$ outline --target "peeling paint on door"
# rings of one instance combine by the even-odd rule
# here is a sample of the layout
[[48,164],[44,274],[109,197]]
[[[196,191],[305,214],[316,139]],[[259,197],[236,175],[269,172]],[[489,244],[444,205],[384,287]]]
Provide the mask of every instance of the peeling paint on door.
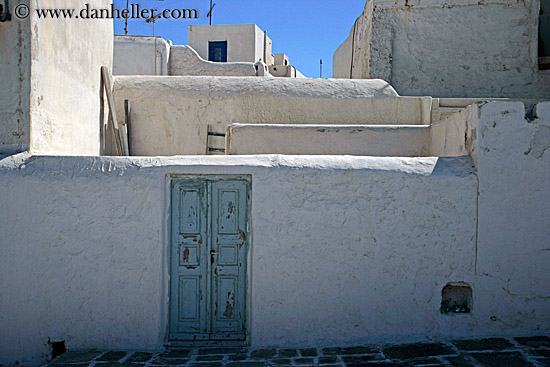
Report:
[[203,176],[199,178],[174,178],[171,185],[172,245],[172,254],[182,254],[171,258],[170,303],[170,341],[194,340],[198,341],[239,340],[246,340],[246,266],[248,246],[247,238],[250,191],[250,180],[243,178],[235,178],[219,176],[210,178]]

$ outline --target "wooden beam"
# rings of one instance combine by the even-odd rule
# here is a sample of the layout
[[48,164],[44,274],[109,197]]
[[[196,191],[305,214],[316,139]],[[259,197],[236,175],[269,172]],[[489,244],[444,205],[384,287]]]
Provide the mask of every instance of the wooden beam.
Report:
[[115,143],[115,147],[118,155],[121,156],[127,155],[123,147],[124,147],[122,138],[117,118],[114,101],[111,88],[112,84],[111,80],[111,76],[108,68],[102,65],[101,69],[103,82],[107,98],[109,109],[111,126],[113,131],[113,139]]

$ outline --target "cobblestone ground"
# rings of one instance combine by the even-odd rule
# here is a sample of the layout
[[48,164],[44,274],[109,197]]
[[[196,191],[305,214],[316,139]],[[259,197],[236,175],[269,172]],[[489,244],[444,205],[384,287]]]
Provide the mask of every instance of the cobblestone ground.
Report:
[[205,348],[177,348],[154,352],[98,351],[68,352],[53,360],[48,366],[53,367],[151,367],[174,366],[249,367],[282,366],[338,366],[342,367],[363,366],[394,366],[398,367],[417,366],[492,367],[521,367],[525,366],[550,367],[550,337],[546,336],[507,339],[501,338],[493,338],[473,340],[457,340],[439,343],[423,343],[392,345],[369,345],[350,347],[291,349]]

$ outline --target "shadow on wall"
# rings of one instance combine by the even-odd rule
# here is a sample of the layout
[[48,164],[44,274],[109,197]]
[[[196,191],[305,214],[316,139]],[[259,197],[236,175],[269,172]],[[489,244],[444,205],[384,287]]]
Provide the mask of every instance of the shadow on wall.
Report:
[[543,70],[550,69],[550,0],[541,0],[540,6],[539,27],[539,42],[538,46],[539,50],[539,69]]

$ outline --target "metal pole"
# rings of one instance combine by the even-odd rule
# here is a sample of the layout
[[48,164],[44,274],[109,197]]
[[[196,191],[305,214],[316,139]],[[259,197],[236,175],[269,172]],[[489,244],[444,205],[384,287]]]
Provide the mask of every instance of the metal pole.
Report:
[[[125,29],[124,27],[125,35],[129,34],[128,33],[128,13],[127,16],[125,18]],[[129,0],[127,0],[127,5],[126,10],[129,11]]]
[[320,77],[321,79],[323,74],[322,73],[323,61],[324,60],[320,59]]
[[212,21],[213,5],[213,0],[210,0],[210,10],[209,15],[210,13],[210,18],[209,25],[212,25]]

